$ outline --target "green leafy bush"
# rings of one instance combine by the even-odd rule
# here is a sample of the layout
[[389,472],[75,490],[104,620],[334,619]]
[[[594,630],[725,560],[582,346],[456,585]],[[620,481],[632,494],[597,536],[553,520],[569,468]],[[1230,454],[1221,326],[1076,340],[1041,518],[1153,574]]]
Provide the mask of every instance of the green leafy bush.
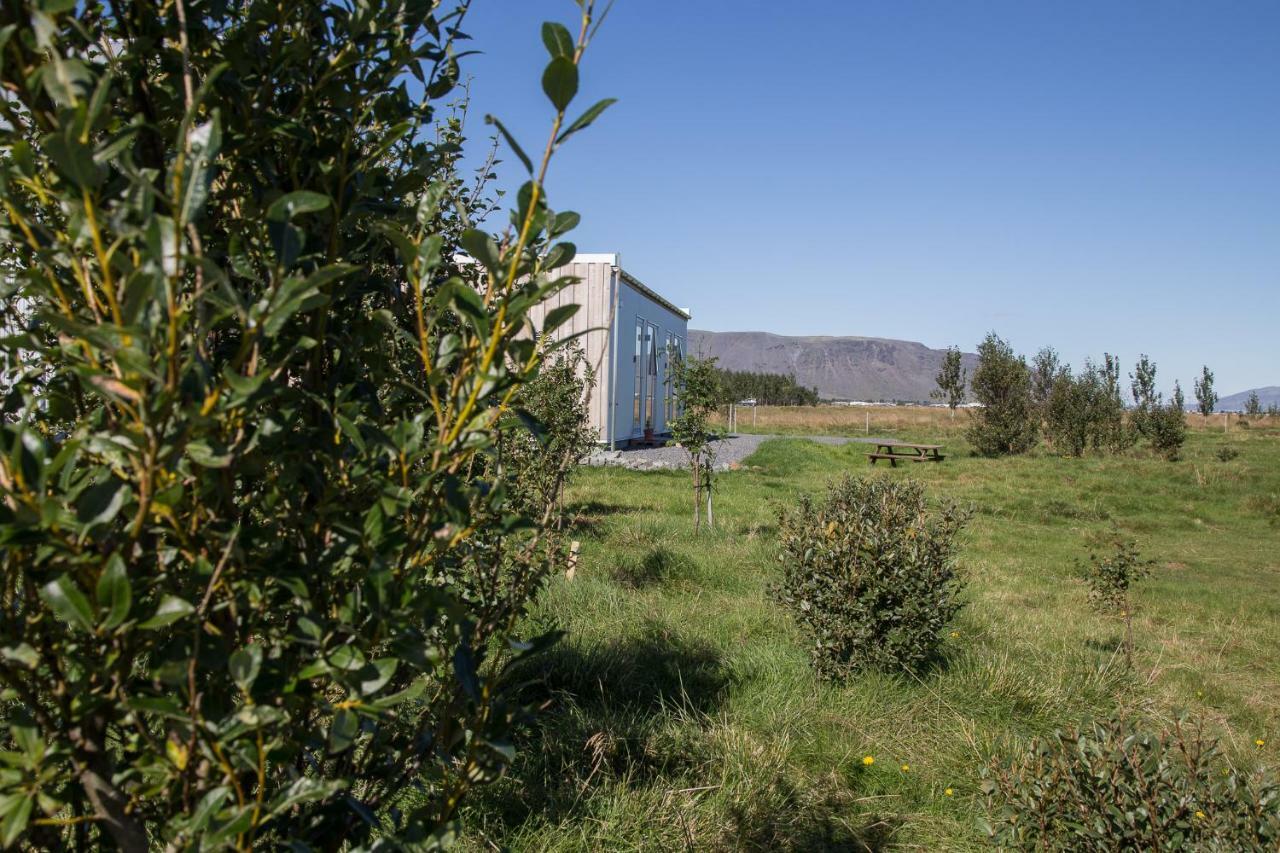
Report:
[[495,447],[496,424],[543,359],[534,342],[573,310],[559,309],[530,334],[528,309],[566,284],[547,275],[575,253],[561,238],[578,217],[549,209],[542,185],[550,152],[599,115],[603,102],[573,121],[567,113],[593,12],[586,1],[577,39],[558,23],[544,26],[551,139],[518,196],[510,230],[494,237],[475,228],[492,203],[455,169],[464,144],[459,118],[440,107],[460,76],[454,41],[464,11],[413,0],[345,4],[43,3],[13,1],[0,6],[0,202],[0,293],[7,335],[0,342],[0,539],[4,611],[0,623],[0,840],[49,849],[155,849],[427,847],[449,839],[468,790],[497,778],[512,761],[511,728],[527,711],[507,693],[504,670],[538,647],[512,632],[555,557],[542,524],[515,511],[500,484],[480,475]]
[[968,516],[950,503],[931,516],[922,484],[912,480],[846,477],[832,485],[823,501],[804,495],[796,508],[780,512],[779,533],[783,578],[776,595],[812,637],[811,655],[816,668],[824,677],[843,678],[863,667],[916,670],[936,655],[946,625],[962,606],[959,596],[963,583],[955,564],[957,537]]
[[979,362],[970,381],[970,391],[973,399],[982,406],[974,410],[968,437],[980,455],[989,456],[1024,453],[1036,444],[1038,430],[1038,412],[1033,400],[1031,375],[1025,360],[1015,354],[1010,346],[992,332],[978,347]]
[[509,489],[513,507],[530,516],[539,516],[546,512],[559,528],[562,515],[561,501],[566,480],[575,465],[591,452],[599,440],[599,431],[590,427],[588,405],[595,374],[580,345],[572,344],[561,348],[542,363],[537,374],[522,387],[514,399],[520,417],[503,425],[494,461]]
[[1224,446],[1217,451],[1216,458],[1220,461],[1225,462],[1229,462],[1237,458],[1240,454],[1237,448],[1228,446]]
[[987,809],[986,827],[992,842],[999,848],[1024,850],[1131,851],[1223,850],[1274,851],[1280,843],[1280,788],[1269,777],[1243,775],[1222,759],[1216,741],[1206,738],[1200,729],[1179,722],[1169,731],[1153,733],[1116,718],[1065,730],[1033,742],[1025,754],[1010,762],[993,761],[982,783]]
[[1180,459],[1181,450],[1186,438],[1185,413],[1182,406],[1172,401],[1169,404],[1155,407],[1146,416],[1147,433],[1153,450],[1171,461]]
[[1086,449],[1120,451],[1132,443],[1132,432],[1124,424],[1124,409],[1119,393],[1118,378],[1114,372],[1114,360],[1108,355],[1102,367],[1088,360],[1080,373],[1075,376],[1068,365],[1059,367],[1046,393],[1043,411],[1046,436],[1056,452],[1070,456],[1081,456]]

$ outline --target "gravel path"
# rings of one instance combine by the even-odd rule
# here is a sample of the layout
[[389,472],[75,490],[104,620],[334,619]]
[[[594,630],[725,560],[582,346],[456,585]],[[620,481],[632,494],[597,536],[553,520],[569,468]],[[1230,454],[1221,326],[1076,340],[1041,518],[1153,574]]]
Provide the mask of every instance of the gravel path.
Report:
[[[764,442],[774,438],[794,438],[832,445],[841,445],[849,443],[873,444],[886,440],[873,437],[811,436],[793,436],[750,434],[738,434],[714,441],[716,470],[725,470],[740,464]],[[682,448],[675,446],[657,448],[639,448],[611,451],[599,451],[588,457],[585,464],[620,466],[641,470],[687,468],[687,456]]]

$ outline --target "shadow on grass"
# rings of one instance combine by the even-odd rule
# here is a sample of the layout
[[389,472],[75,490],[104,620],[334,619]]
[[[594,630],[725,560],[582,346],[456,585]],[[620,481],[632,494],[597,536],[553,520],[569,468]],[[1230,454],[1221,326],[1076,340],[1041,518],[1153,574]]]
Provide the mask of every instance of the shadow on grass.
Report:
[[532,728],[519,738],[517,760],[509,776],[498,784],[475,792],[465,820],[491,844],[501,847],[514,838],[519,845],[545,832],[562,832],[574,824],[610,826],[619,838],[661,837],[681,819],[668,799],[677,791],[716,791],[729,761],[746,759],[753,769],[740,768],[732,801],[703,817],[697,838],[688,836],[689,849],[817,851],[873,851],[887,848],[901,822],[863,813],[856,792],[841,786],[799,786],[764,757],[758,765],[726,744],[716,722],[734,681],[721,651],[709,643],[671,631],[660,623],[648,622],[631,636],[595,643],[569,639],[528,661],[516,675],[525,683],[522,700],[543,709]]
[[733,849],[753,851],[821,851],[825,853],[850,853],[890,849],[893,837],[904,822],[899,818],[858,815],[843,798],[833,795],[814,799],[784,780],[778,779],[748,804],[731,808]]
[[630,507],[612,502],[589,500],[569,504],[563,509],[567,520],[566,529],[576,537],[586,537],[601,538],[606,519],[627,514],[633,511]]
[[616,582],[628,588],[638,589],[661,584],[673,580],[688,576],[691,568],[686,557],[662,545],[652,547],[637,559],[624,557],[613,566],[610,573]]
[[525,827],[551,825],[588,817],[604,806],[591,799],[594,790],[614,784],[627,788],[666,784],[697,776],[712,761],[698,722],[720,705],[731,682],[720,652],[710,644],[671,633],[656,623],[649,623],[636,635],[594,644],[565,640],[520,667],[515,676],[526,684],[521,701],[544,708],[533,728],[520,737],[519,756],[508,780],[480,793],[479,803],[487,833],[499,835]]

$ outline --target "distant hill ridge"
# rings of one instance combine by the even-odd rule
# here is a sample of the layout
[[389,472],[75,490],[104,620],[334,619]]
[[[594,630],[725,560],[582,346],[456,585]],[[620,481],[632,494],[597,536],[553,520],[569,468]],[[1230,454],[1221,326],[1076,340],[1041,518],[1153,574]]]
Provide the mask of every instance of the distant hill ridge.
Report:
[[1265,409],[1271,405],[1280,405],[1280,386],[1265,386],[1221,397],[1216,406],[1216,411],[1244,411],[1247,399],[1251,393],[1258,393],[1260,405]]
[[[849,336],[785,336],[762,332],[717,332],[689,330],[689,351],[696,355],[717,357],[722,368],[795,375],[800,385],[817,388],[820,396],[827,399],[928,401],[945,352],[917,342],[871,337]],[[964,353],[962,363],[971,376],[977,362],[977,354]]]

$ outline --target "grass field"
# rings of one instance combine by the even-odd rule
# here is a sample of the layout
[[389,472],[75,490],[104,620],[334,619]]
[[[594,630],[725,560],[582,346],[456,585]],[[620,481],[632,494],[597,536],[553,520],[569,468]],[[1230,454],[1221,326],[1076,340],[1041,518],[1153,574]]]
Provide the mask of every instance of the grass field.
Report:
[[[973,458],[945,411],[922,410],[939,421],[883,425],[872,433],[944,438],[951,456],[943,464],[875,471],[875,476],[920,477],[934,497],[959,499],[975,509],[962,552],[968,602],[948,638],[943,664],[917,677],[866,674],[844,685],[820,684],[810,671],[805,641],[768,592],[779,573],[773,543],[776,508],[846,472],[866,474],[865,446],[832,447],[790,438],[768,442],[739,470],[720,476],[715,533],[692,535],[686,474],[593,468],[579,472],[569,498],[583,557],[574,580],[555,578],[540,600],[529,627],[560,628],[567,636],[530,671],[529,697],[547,702],[541,721],[521,742],[516,771],[470,803],[464,847],[475,850],[866,849],[889,842],[907,849],[969,849],[981,846],[979,772],[992,756],[1008,754],[1032,735],[1122,706],[1160,722],[1184,711],[1206,721],[1237,765],[1276,770],[1280,732],[1280,428],[1263,425],[1192,431],[1181,462],[1171,463],[1142,454],[1069,460],[1039,452],[1005,461]],[[1090,542],[1114,527],[1136,538],[1157,569],[1137,591],[1135,672],[1128,671],[1117,651],[1120,625],[1091,612],[1076,574]],[[770,431],[851,432],[850,423],[778,423]],[[1240,454],[1226,462],[1217,455],[1226,445]]]

